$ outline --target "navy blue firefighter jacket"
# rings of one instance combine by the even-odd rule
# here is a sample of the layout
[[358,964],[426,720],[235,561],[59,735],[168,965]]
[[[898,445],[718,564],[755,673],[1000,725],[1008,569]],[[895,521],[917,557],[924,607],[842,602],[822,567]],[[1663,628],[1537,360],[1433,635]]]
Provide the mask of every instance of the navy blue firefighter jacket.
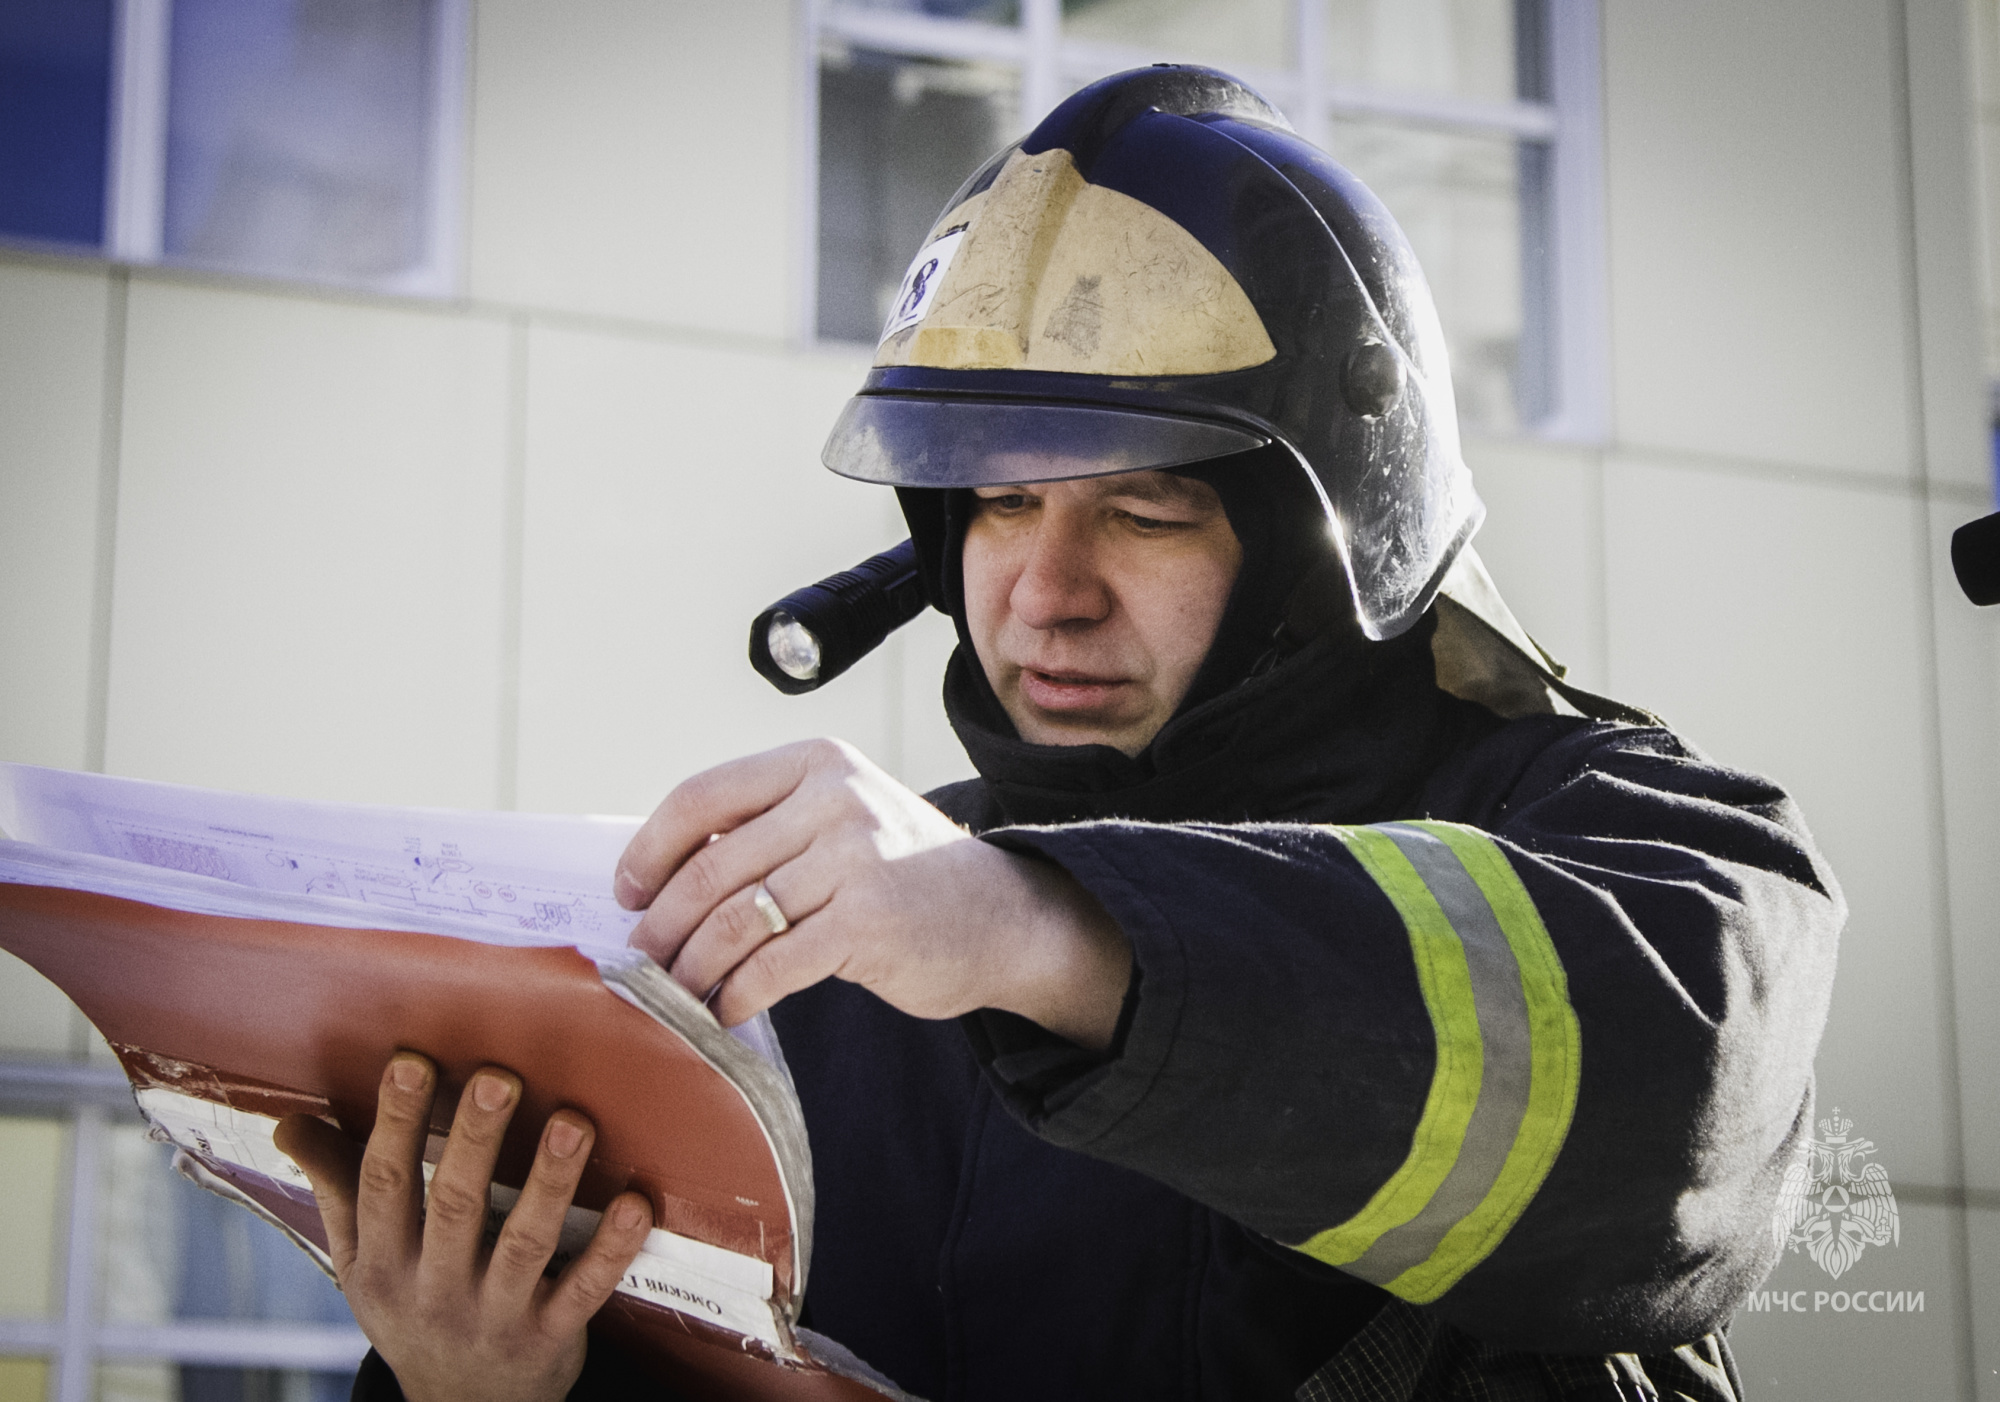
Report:
[[[1792,801],[1768,780],[1717,764],[1660,727],[1545,714],[1506,720],[1437,686],[1429,620],[1400,640],[1370,645],[1328,638],[1172,720],[1144,755],[1026,745],[999,719],[962,648],[947,679],[947,707],[982,776],[931,798],[990,842],[1058,863],[1099,899],[1133,944],[1135,972],[1112,1049],[1091,1054],[1007,1013],[922,1022],[838,980],[796,993],[772,1010],[811,1132],[818,1216],[804,1321],[931,1402],[1445,1396],[1430,1355],[1490,1376],[1597,1377],[1604,1385],[1450,1395],[1623,1398],[1640,1359],[1703,1340],[1715,1399],[1735,1390],[1718,1330],[1775,1259],[1769,1223],[1783,1170],[1811,1119],[1812,1059],[1826,1011],[1843,902]],[[624,1396],[615,1360],[596,1344],[575,1397]],[[1383,1384],[1382,1355],[1415,1348],[1410,1381]],[[356,1396],[393,1396],[393,1380],[374,1358]]]
[[1170,723],[1141,762],[1104,749],[1027,746],[988,718],[963,648],[946,699],[982,777],[931,796],[988,840],[1059,863],[1100,900],[1132,942],[1136,971],[1113,1052],[1093,1056],[1007,1013],[975,1013],[960,1026],[909,1019],[855,986],[829,981],[773,1009],[812,1135],[820,1214],[806,1318],[923,1398],[1286,1398],[1394,1299],[1489,1353],[1659,1354],[1717,1331],[1775,1257],[1768,1225],[1782,1171],[1811,1120],[1811,1063],[1827,1006],[1843,902],[1792,801],[1770,781],[1713,763],[1666,729],[1548,714],[1508,721],[1437,688],[1425,624],[1406,638],[1358,649],[1329,639]]

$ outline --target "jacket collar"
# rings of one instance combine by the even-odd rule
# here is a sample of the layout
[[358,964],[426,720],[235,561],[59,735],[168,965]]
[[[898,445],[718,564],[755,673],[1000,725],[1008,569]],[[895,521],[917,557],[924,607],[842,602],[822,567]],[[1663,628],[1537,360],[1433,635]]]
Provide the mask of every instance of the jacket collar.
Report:
[[1373,821],[1408,814],[1426,778],[1445,753],[1499,723],[1497,717],[1439,691],[1430,650],[1429,618],[1397,640],[1373,644],[1345,635],[1323,636],[1264,673],[1174,717],[1137,757],[1102,745],[1045,746],[1021,740],[990,690],[970,650],[961,644],[946,672],[946,712],[1005,823],[1046,824],[1116,818],[1155,822],[1293,820]]

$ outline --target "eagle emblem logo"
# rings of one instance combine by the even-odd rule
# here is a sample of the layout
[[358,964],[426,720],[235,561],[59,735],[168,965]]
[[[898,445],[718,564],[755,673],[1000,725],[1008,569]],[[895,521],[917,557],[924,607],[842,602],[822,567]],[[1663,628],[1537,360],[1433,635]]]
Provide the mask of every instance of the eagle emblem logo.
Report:
[[1900,1244],[1900,1225],[1897,1204],[1884,1167],[1870,1159],[1877,1149],[1871,1140],[1851,1136],[1855,1124],[1835,1107],[1829,1117],[1819,1121],[1820,1139],[1806,1138],[1783,1181],[1772,1225],[1773,1242],[1780,1250],[1803,1251],[1835,1280],[1856,1263],[1867,1247]]

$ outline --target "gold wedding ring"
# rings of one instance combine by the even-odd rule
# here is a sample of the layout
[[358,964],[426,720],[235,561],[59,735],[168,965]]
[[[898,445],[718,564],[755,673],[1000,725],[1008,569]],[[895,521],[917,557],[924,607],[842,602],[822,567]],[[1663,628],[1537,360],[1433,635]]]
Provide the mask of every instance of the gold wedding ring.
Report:
[[752,901],[773,936],[782,935],[789,930],[791,924],[761,879],[752,890]]

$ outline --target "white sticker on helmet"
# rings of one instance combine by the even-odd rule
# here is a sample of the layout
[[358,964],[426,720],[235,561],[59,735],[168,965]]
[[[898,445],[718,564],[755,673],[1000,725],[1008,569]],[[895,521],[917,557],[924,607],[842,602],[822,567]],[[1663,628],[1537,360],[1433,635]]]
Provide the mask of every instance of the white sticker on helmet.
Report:
[[927,244],[912,262],[900,286],[882,334],[883,340],[919,322],[930,308],[958,247],[965,236],[966,230],[962,224]]

